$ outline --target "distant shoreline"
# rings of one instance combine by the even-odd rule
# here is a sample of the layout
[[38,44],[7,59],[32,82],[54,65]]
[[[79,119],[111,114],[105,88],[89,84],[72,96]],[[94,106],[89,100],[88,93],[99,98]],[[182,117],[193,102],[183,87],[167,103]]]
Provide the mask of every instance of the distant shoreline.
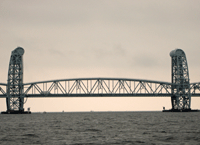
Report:
[[45,112],[47,111],[41,112],[32,112],[33,114],[36,113],[44,114],[51,113],[130,113],[145,112],[162,112],[162,110],[160,111],[74,111],[66,112],[68,111],[64,112]]

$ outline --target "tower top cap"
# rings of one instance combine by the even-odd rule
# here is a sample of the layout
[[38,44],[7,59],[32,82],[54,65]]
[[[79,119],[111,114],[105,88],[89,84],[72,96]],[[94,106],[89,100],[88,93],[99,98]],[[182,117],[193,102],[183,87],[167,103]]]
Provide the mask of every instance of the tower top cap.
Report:
[[178,56],[185,56],[185,54],[183,50],[181,49],[176,49],[172,51],[171,50],[170,55],[171,57]]
[[23,55],[24,53],[24,49],[22,47],[18,47],[12,52],[19,54],[19,55]]

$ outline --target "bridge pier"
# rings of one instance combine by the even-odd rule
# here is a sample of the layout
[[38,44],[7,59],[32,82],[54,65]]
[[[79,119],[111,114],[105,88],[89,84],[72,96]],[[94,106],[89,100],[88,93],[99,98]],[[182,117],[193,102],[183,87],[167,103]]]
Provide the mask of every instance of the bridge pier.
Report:
[[0,112],[3,114],[27,114],[31,112],[28,112],[24,111],[24,98],[23,89],[24,91],[23,84],[23,59],[24,49],[20,47],[19,47],[12,51],[9,64],[8,76],[7,87],[7,98],[6,96],[7,111],[5,112]]
[[176,49],[170,52],[171,60],[172,81],[171,92],[172,94],[171,99],[172,109],[168,110],[163,110],[163,112],[198,112],[198,110],[192,110],[191,107],[191,99],[189,73],[186,56],[183,50],[179,49]]
[[178,109],[172,109],[168,110],[164,110],[161,112],[200,112],[199,110],[185,109],[182,110]]
[[171,91],[172,95],[171,97],[172,109],[170,110],[181,110],[179,111],[187,110],[191,110],[191,101],[190,86],[189,73],[186,56],[183,50],[179,49],[176,49],[170,52],[171,60],[171,67],[172,77],[171,75],[172,82]]
[[1,114],[31,114],[31,112],[30,111],[18,110],[20,111],[14,110],[8,110],[4,112],[1,112]]

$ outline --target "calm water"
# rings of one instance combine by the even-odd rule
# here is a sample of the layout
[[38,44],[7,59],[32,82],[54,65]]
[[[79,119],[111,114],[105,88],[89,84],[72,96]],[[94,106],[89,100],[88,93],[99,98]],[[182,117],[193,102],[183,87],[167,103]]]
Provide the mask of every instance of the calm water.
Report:
[[6,115],[0,114],[0,144],[6,145],[27,144],[43,144],[80,145],[107,144],[129,145],[136,144],[200,144],[200,113],[173,113],[151,112],[106,112],[100,113],[95,112],[91,113],[52,113],[40,114],[14,115]]

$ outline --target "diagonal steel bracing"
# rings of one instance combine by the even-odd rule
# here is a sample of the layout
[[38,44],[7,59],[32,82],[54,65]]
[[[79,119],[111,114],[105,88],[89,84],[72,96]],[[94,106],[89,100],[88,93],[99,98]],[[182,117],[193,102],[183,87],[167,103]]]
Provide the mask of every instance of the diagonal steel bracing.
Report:
[[84,78],[82,79],[75,79],[57,80],[41,82],[37,82],[24,84],[24,92],[25,97],[54,97],[58,96],[63,97],[77,97],[86,96],[90,97],[95,96],[129,96],[171,96],[171,83],[145,80],[132,79],[112,78]]
[[197,83],[191,83],[190,86],[190,92],[192,96],[200,96],[200,82],[195,82]]
[[0,83],[0,97],[6,97],[7,95],[6,90],[7,84]]

